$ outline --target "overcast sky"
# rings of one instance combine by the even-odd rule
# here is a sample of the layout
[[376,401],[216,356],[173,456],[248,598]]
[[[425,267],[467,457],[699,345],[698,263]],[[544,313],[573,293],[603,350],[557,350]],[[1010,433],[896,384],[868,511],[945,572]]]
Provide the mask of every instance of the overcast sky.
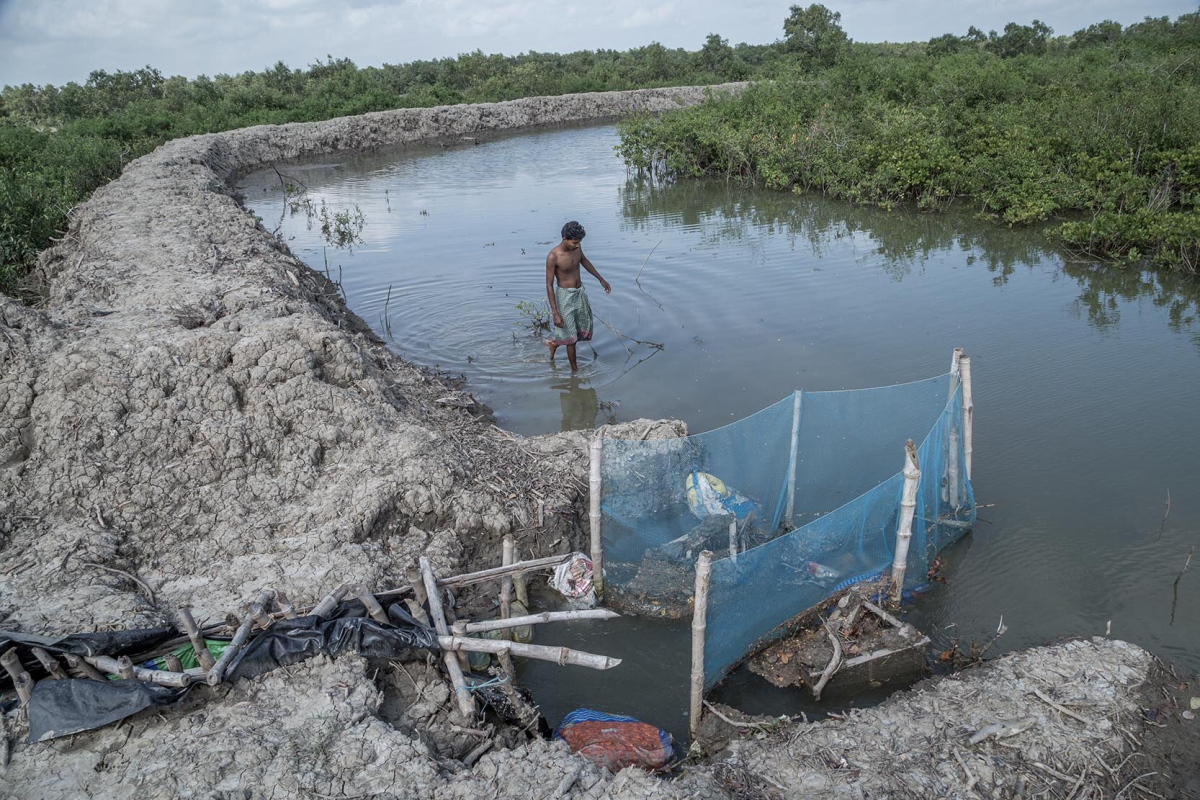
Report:
[[[708,32],[718,32],[732,42],[768,43],[780,37],[790,0],[559,0],[183,0],[0,0],[0,84],[83,82],[92,69],[133,69],[150,64],[168,75],[233,73],[261,69],[281,60],[297,68],[327,54],[350,58],[361,66],[449,56],[480,49],[487,53],[556,52],[603,48],[623,49],[658,41],[670,47],[699,48]],[[963,33],[972,24],[985,29],[1001,29],[1006,22],[1042,19],[1058,33],[1068,33],[1105,18],[1128,24],[1149,16],[1176,16],[1197,10],[1196,0],[830,0],[825,5],[841,13],[843,26],[853,39],[865,41],[920,41],[945,32]]]

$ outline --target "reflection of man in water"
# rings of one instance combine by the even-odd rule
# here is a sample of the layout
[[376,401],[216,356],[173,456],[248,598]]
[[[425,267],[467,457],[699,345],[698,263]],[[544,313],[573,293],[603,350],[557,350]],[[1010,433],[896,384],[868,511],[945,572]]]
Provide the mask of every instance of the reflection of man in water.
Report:
[[[546,287],[548,300],[555,328],[546,343],[549,349],[549,359],[553,361],[557,347],[565,344],[571,371],[577,370],[576,343],[581,340],[586,341],[592,339],[593,325],[591,308],[581,281],[580,266],[597,278],[607,294],[612,288],[601,276],[583,253],[580,243],[586,234],[582,224],[571,220],[562,229],[562,241],[548,254],[546,262]],[[553,284],[557,278],[557,288]]]
[[580,430],[589,430],[594,428],[600,409],[598,398],[595,390],[589,387],[582,387],[579,378],[573,376],[565,382],[551,384],[551,388],[560,390],[560,401],[562,416],[561,431]]

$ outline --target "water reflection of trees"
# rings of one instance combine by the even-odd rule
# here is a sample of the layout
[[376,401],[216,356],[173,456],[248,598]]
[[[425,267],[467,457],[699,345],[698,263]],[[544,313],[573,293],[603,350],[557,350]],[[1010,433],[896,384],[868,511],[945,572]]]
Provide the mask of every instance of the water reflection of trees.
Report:
[[967,265],[981,263],[993,276],[994,285],[1004,286],[1020,267],[1033,268],[1048,259],[1079,285],[1078,309],[1096,329],[1107,330],[1120,323],[1121,302],[1146,298],[1167,312],[1168,326],[1175,332],[1192,332],[1200,346],[1200,287],[1195,280],[1175,273],[1126,269],[1074,259],[1053,246],[1039,227],[1013,228],[978,217],[966,209],[927,214],[913,210],[886,211],[816,196],[774,192],[722,181],[683,181],[667,185],[631,180],[619,191],[625,230],[645,231],[658,226],[696,229],[707,247],[714,248],[734,242],[759,258],[765,258],[763,241],[771,236],[785,236],[793,247],[806,246],[816,258],[822,258],[833,244],[849,239],[870,243],[870,253],[859,261],[879,267],[899,281],[916,269],[920,270],[931,257],[958,250]]
[[817,195],[769,191],[722,181],[685,181],[666,185],[630,180],[620,192],[625,229],[642,231],[654,224],[698,229],[707,247],[735,241],[761,257],[763,235],[784,235],[793,247],[803,243],[818,259],[825,255],[830,245],[850,238],[871,243],[868,261],[900,281],[914,269],[921,269],[930,257],[957,248],[967,255],[967,263],[982,262],[1002,285],[1019,266],[1036,266],[1051,252],[1041,231],[1031,228],[1016,230],[977,218],[967,212],[926,213],[904,210],[889,211],[837,201]]

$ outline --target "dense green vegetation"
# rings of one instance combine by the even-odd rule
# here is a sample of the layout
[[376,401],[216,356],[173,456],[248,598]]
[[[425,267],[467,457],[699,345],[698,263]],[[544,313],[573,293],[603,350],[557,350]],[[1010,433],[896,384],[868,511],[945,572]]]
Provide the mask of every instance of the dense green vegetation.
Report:
[[664,180],[710,175],[748,179],[776,189],[817,192],[888,207],[911,201],[923,209],[965,202],[1010,224],[1056,219],[1052,232],[1070,247],[1122,263],[1145,261],[1194,273],[1200,268],[1200,13],[1150,20],[1127,27],[1106,21],[1061,38],[1042,23],[1007,25],[1002,32],[939,36],[924,44],[887,46],[851,43],[839,26],[839,17],[820,6],[792,9],[781,49],[795,57],[771,81],[759,83],[740,96],[622,125],[621,154],[630,166]]
[[699,51],[666,48],[657,43],[627,51],[583,51],[565,55],[532,53],[511,57],[476,52],[453,58],[361,69],[348,59],[319,60],[307,69],[291,69],[281,63],[266,71],[192,79],[165,76],[150,67],[130,72],[94,71],[83,85],[5,87],[0,95],[0,290],[12,291],[57,230],[64,227],[67,212],[99,185],[118,176],[123,165],[172,138],[261,124],[311,121],[394,108],[505,100],[526,96],[721,82],[774,73],[785,58],[775,46],[731,45],[712,34]]

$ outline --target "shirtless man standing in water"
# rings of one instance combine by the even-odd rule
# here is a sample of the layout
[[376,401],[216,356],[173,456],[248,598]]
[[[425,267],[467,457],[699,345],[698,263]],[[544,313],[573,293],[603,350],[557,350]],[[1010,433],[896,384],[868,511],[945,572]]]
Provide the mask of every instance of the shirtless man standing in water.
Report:
[[[571,371],[577,370],[576,343],[581,340],[588,341],[592,339],[593,325],[591,308],[581,282],[580,265],[597,278],[607,294],[611,292],[611,287],[600,275],[582,251],[581,242],[586,233],[582,225],[574,220],[563,225],[561,243],[549,252],[546,262],[546,286],[549,305],[553,317],[554,331],[546,342],[551,363],[558,347],[566,345]],[[557,278],[557,288],[553,284]]]

